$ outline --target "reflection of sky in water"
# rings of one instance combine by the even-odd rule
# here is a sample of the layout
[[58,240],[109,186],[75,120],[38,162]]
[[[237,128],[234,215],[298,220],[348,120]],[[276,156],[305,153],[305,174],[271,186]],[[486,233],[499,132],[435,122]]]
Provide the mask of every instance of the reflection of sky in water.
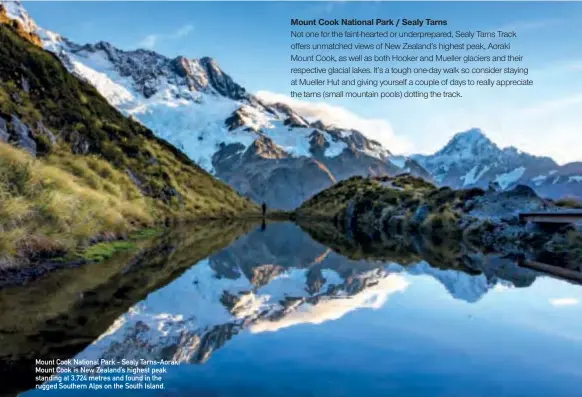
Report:
[[[104,335],[76,357],[81,358],[170,358],[203,363],[173,367],[165,378],[166,390],[162,395],[257,396],[385,396],[391,395],[430,396],[571,396],[582,385],[582,369],[579,364],[582,357],[582,287],[546,277],[538,277],[530,287],[514,288],[510,282],[449,270],[435,269],[423,261],[407,267],[382,263],[351,262],[335,253],[330,253],[316,262],[324,279],[317,291],[308,292],[309,269],[288,268],[271,276],[266,284],[256,286],[240,271],[232,278],[217,275],[211,259],[202,261],[165,287],[151,294],[118,319]],[[345,276],[325,266],[345,268],[348,263],[365,270]],[[173,357],[167,357],[168,346],[177,347]],[[233,249],[231,256],[240,260]],[[65,392],[70,395],[83,392]]]
[[570,396],[582,383],[582,370],[579,365],[582,354],[582,311],[579,305],[555,306],[550,302],[555,299],[582,299],[582,292],[579,287],[547,278],[539,278],[531,287],[519,289],[495,288],[475,304],[453,299],[435,279],[422,277],[405,277],[410,284],[403,293],[393,294],[379,309],[352,311],[339,319],[314,325],[310,323],[282,329],[277,332],[256,334],[250,332],[239,335],[215,354],[205,365],[176,368],[170,376],[176,389],[202,392],[211,390],[213,395],[233,396],[245,391],[257,396],[331,395],[348,396],[425,395],[444,396],[525,396]]

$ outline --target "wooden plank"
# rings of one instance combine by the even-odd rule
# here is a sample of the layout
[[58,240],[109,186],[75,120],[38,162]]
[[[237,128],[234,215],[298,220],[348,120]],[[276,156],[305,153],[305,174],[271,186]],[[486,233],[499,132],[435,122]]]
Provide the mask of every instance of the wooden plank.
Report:
[[520,213],[519,216],[521,220],[529,221],[539,223],[571,223],[582,222],[582,211],[572,210],[571,211],[549,212],[528,212]]
[[546,264],[539,262],[524,260],[519,262],[520,266],[526,267],[545,273],[565,279],[580,282],[582,283],[582,272],[577,271],[556,266]]
[[530,215],[521,218],[525,220],[537,223],[571,223],[582,222],[582,216],[566,216],[556,217],[545,215],[541,215],[529,216]]
[[539,215],[562,216],[582,216],[582,210],[564,210],[560,211],[552,211],[554,212],[546,211],[541,211],[523,212],[519,214],[526,216],[535,215]]

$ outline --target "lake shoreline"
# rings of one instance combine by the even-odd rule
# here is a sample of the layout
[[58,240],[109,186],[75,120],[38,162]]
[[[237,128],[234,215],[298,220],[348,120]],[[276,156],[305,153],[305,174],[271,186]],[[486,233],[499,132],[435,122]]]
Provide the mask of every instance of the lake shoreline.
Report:
[[562,209],[552,201],[539,197],[531,188],[521,185],[510,191],[483,190],[479,189],[455,190],[445,187],[440,188],[418,178],[404,175],[395,177],[366,178],[356,177],[341,182],[304,203],[295,213],[295,219],[300,222],[319,221],[326,220],[344,233],[350,235],[357,231],[372,236],[383,231],[392,236],[421,235],[437,243],[444,241],[456,241],[486,252],[498,252],[519,259],[541,262],[582,272],[582,229],[579,224],[540,225],[523,220],[518,214],[529,211],[556,212]]
[[217,217],[199,218],[195,220],[169,221],[157,227],[141,228],[127,235],[117,236],[111,233],[105,233],[93,239],[92,243],[74,252],[67,252],[59,257],[9,263],[0,269],[0,289],[25,285],[52,272],[62,269],[79,267],[94,263],[98,263],[109,258],[117,252],[137,249],[135,242],[143,240],[152,239],[171,233],[173,226],[202,225],[214,222],[225,222],[229,223],[246,222],[260,224],[262,220],[267,221],[282,221],[289,220],[289,213],[282,211],[276,211],[263,218],[260,214],[251,214],[235,217],[215,218]]

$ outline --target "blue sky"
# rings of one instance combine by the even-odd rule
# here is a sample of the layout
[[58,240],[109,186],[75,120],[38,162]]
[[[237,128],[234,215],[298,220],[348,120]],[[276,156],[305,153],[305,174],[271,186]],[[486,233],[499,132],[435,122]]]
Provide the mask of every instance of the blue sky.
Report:
[[496,142],[502,146],[512,145],[534,154],[551,156],[559,162],[582,161],[582,110],[582,3],[517,2],[235,2],[24,2],[26,8],[39,25],[59,33],[78,43],[108,41],[123,49],[148,47],[168,56],[183,55],[189,57],[211,56],[238,82],[252,92],[262,92],[265,97],[289,94],[290,43],[290,18],[419,18],[448,19],[450,30],[517,30],[518,36],[510,53],[525,55],[523,65],[530,70],[528,77],[535,81],[535,87],[510,89],[478,88],[464,91],[464,98],[456,100],[338,100],[321,103],[295,103],[309,114],[360,128],[395,152],[433,152],[446,143],[454,133],[474,127],[480,127]]

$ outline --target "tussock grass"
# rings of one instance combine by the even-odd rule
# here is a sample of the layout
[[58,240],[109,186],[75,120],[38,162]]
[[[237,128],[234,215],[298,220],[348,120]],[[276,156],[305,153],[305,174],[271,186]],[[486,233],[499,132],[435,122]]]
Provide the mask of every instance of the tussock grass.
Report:
[[[155,212],[151,211],[148,199],[140,195],[133,184],[129,183],[125,175],[111,168],[101,160],[95,158],[91,159],[92,169],[85,159],[78,159],[74,155],[50,158],[47,162],[36,160],[26,153],[0,142],[0,252],[5,256],[15,256],[23,258],[42,255],[49,256],[56,255],[79,246],[86,245],[93,239],[105,233],[121,235],[155,223]],[[93,171],[93,169],[107,169],[107,178],[128,182],[116,184],[116,190],[113,194],[104,187],[110,182]],[[71,174],[65,170],[72,164],[76,164]],[[96,183],[89,185],[86,178],[94,179]]]
[[[160,237],[132,241],[136,249],[119,250],[107,260],[79,267],[58,269],[37,280],[22,287],[0,289],[0,330],[4,331],[0,340],[0,360],[19,359],[26,357],[38,358],[48,351],[56,359],[62,352],[62,358],[70,357],[72,351],[82,350],[89,343],[107,330],[112,323],[135,303],[145,298],[149,293],[165,286],[199,261],[220,250],[242,235],[257,227],[256,223],[229,220],[200,222],[189,224],[183,228],[177,227]],[[56,339],[52,336],[57,328],[66,333],[67,337]],[[155,230],[149,230],[139,234],[155,234]],[[78,299],[83,295],[91,297],[87,299]],[[128,267],[129,262],[137,265]],[[97,307],[99,315],[94,315]]]
[[378,178],[365,178],[357,176],[340,182],[314,196],[303,204],[297,211],[298,216],[325,218],[342,218],[352,202],[354,206],[353,210],[357,214],[362,214],[366,212],[372,212],[374,217],[382,218],[382,213],[386,213],[389,209],[398,207],[403,203],[411,202],[432,185],[414,177],[404,176],[393,178],[388,177]]
[[430,214],[421,226],[421,230],[426,234],[436,237],[442,238],[449,237],[460,237],[461,231],[459,224],[460,218],[459,213],[453,210],[449,205],[445,205],[437,211]]

